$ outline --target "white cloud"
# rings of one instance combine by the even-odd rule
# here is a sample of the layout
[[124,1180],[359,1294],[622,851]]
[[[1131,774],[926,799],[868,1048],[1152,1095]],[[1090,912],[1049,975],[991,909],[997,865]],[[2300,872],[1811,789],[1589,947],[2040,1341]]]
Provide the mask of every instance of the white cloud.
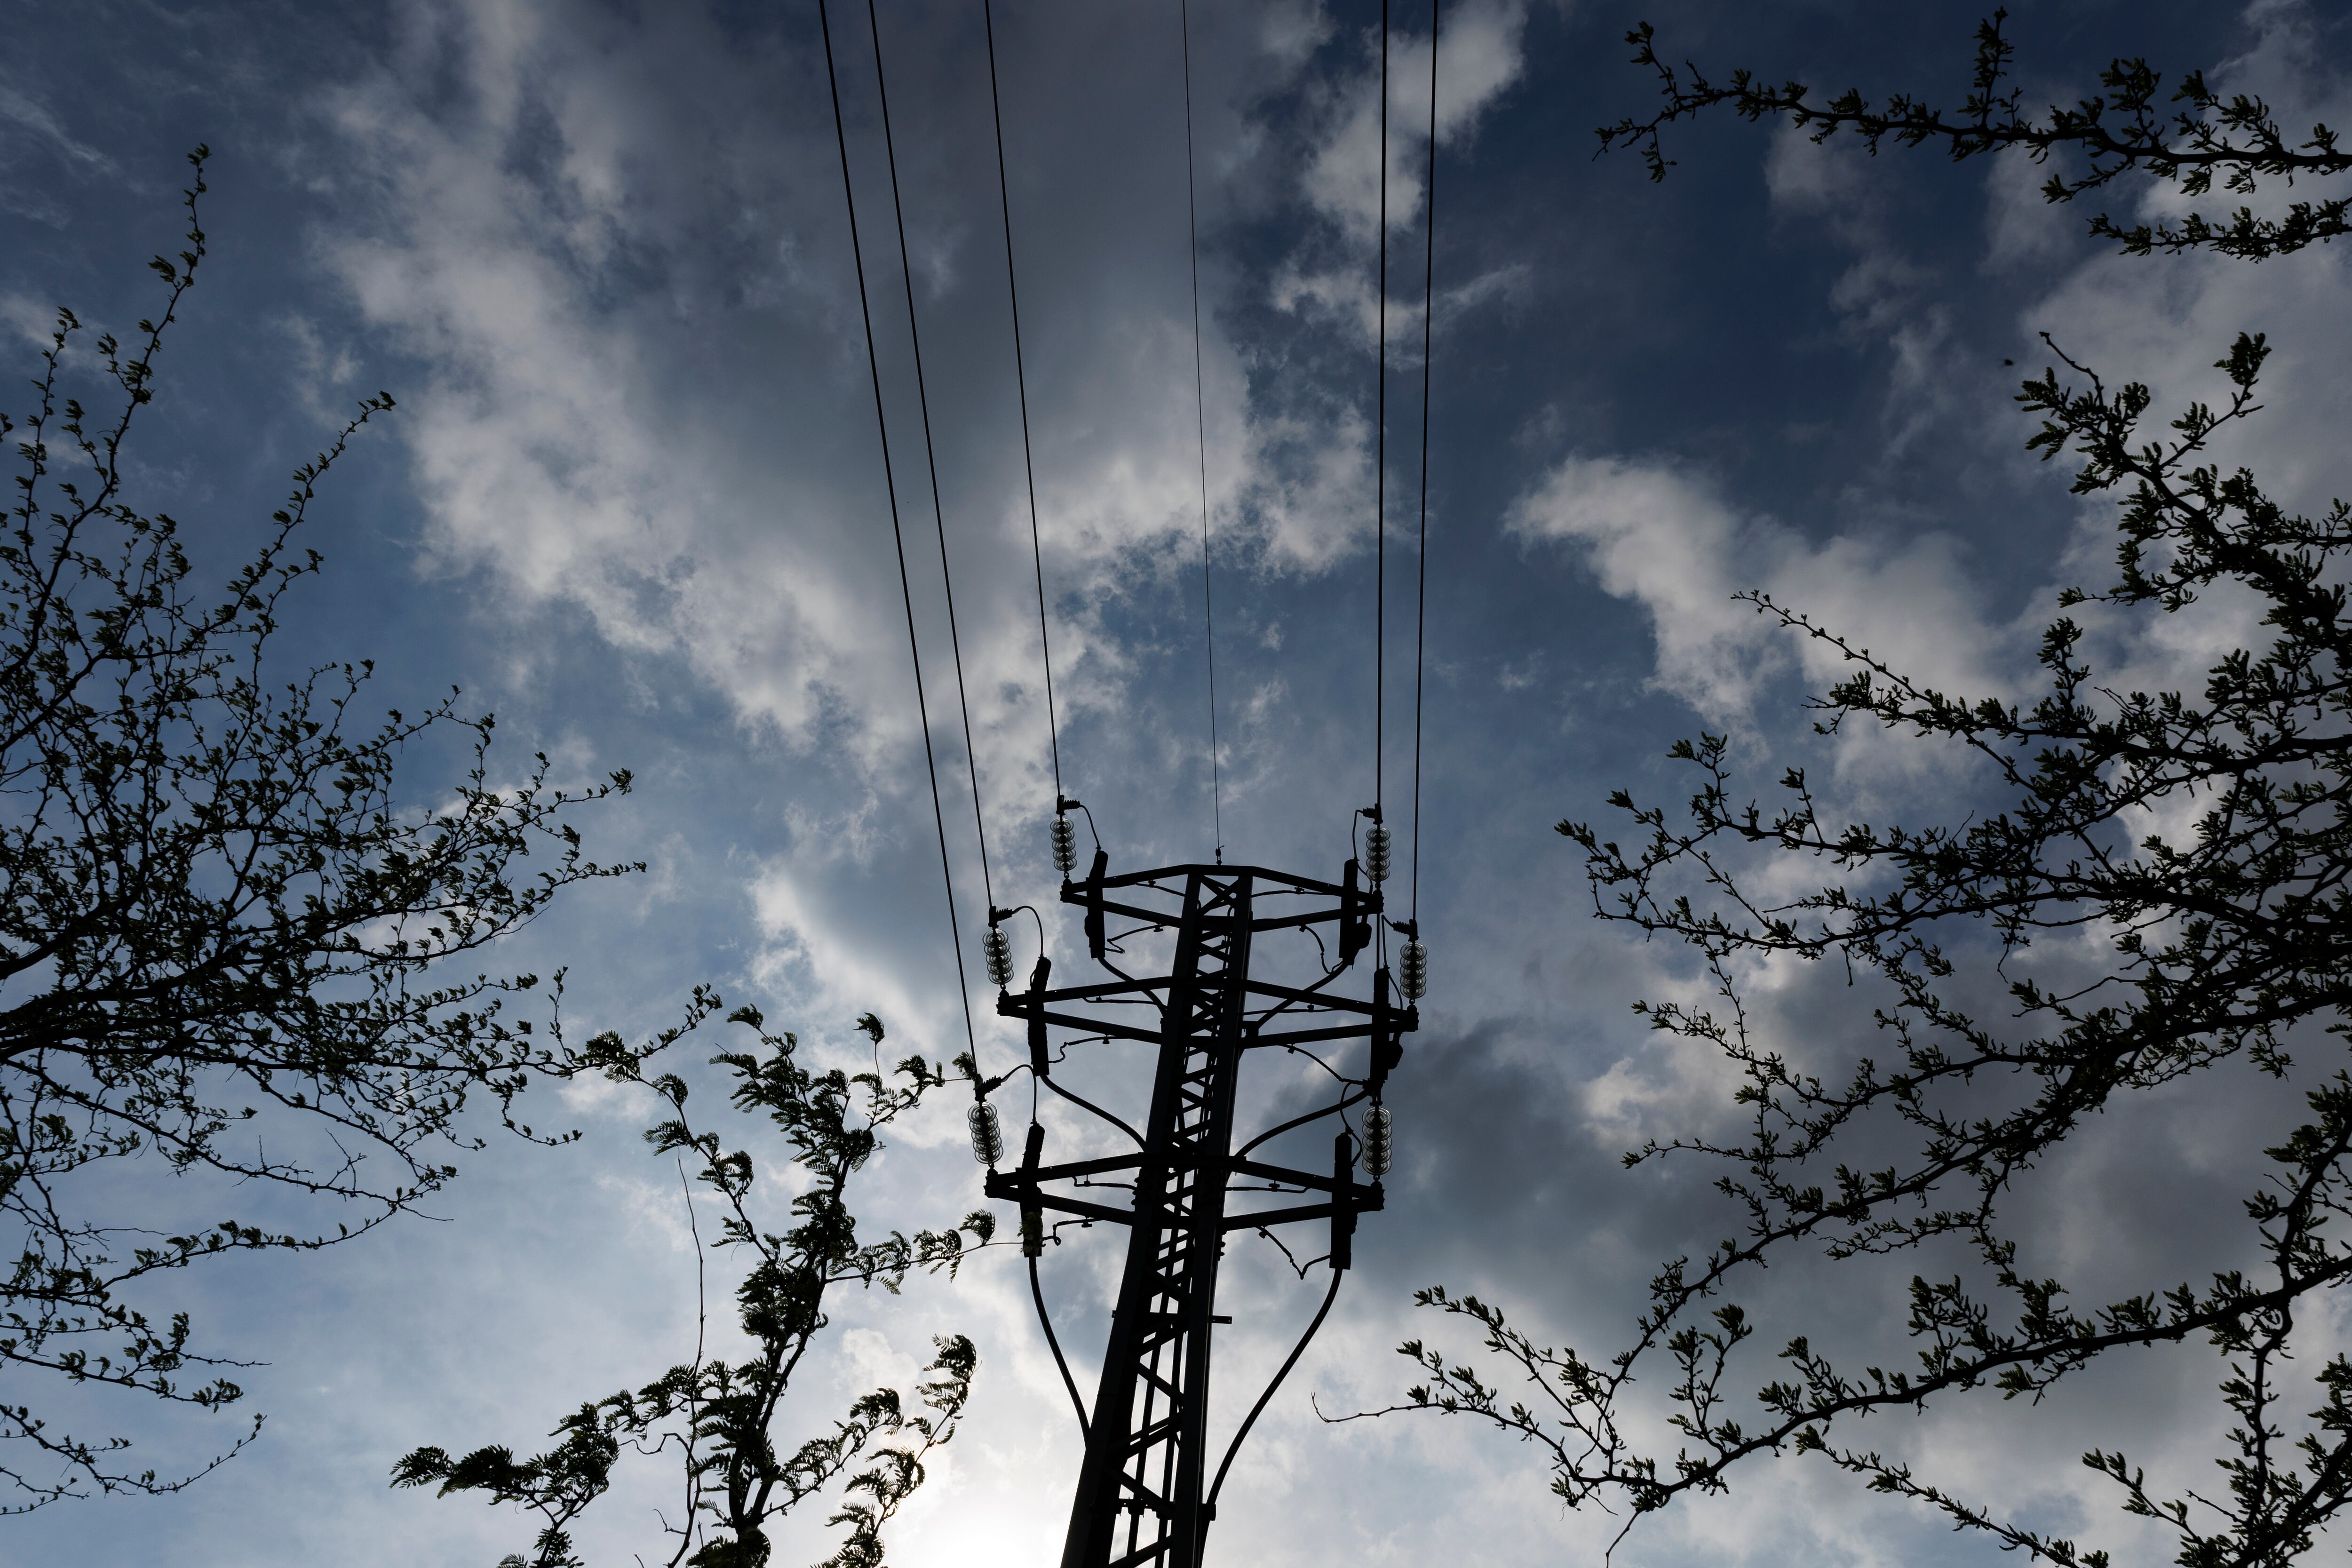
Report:
[[1522,539],[1579,545],[1604,591],[1643,606],[1656,639],[1656,680],[1715,723],[1744,726],[1770,680],[1793,668],[1818,683],[1843,668],[1834,652],[1778,629],[1776,623],[1731,595],[1757,588],[1851,638],[1855,646],[1948,691],[1984,693],[2000,689],[2001,679],[1984,660],[1989,631],[1977,613],[1955,542],[1939,533],[1866,538],[1842,534],[1815,546],[1777,521],[1737,515],[1710,480],[1666,460],[1571,457],[1513,505],[1505,525]]
[[[1379,37],[1374,32],[1368,43],[1369,62],[1334,86],[1324,129],[1302,176],[1302,185],[1315,208],[1340,223],[1367,251],[1381,212]],[[1519,78],[1525,65],[1521,42],[1527,11],[1524,0],[1468,0],[1445,16],[1438,51],[1436,132],[1439,146],[1456,146],[1475,137],[1480,119]],[[1391,34],[1390,47],[1386,158],[1388,220],[1392,230],[1413,226],[1425,195],[1421,171],[1426,153],[1430,107],[1430,43],[1425,36]]]
[[[685,665],[728,698],[745,722],[800,750],[823,742],[873,786],[905,789],[916,737],[895,553],[889,540],[828,115],[782,115],[767,85],[780,70],[822,94],[822,66],[809,58],[742,59],[700,18],[677,20],[653,34],[550,0],[539,5],[443,6],[414,14],[393,65],[324,100],[331,130],[376,192],[371,222],[324,252],[368,319],[426,367],[399,421],[429,513],[429,569],[489,574],[522,610],[572,604],[617,648]],[[1100,634],[1103,606],[1198,567],[1200,494],[1189,296],[1129,292],[1098,310],[1024,277],[1038,506],[1064,721],[1122,707],[1133,655]],[[982,203],[901,128],[906,195],[975,746],[991,809],[1028,822],[1047,801],[1034,601],[990,200]],[[1292,382],[1276,407],[1254,405],[1249,365],[1219,326],[1214,247],[1208,252],[1202,351],[1210,519],[1219,552],[1253,569],[1322,573],[1369,543],[1370,422],[1349,403]],[[957,718],[930,500],[896,297],[895,245],[869,127],[851,134],[931,717],[952,772]],[[1457,26],[1463,88],[1443,133],[1461,136],[1516,68],[1517,7],[1470,6]],[[435,72],[445,46],[466,63],[459,94]],[[1501,274],[1457,291],[1465,304],[1511,288]],[[923,57],[908,58],[904,95],[921,102]],[[1278,55],[1298,40],[1277,27],[1263,46]],[[1076,246],[1128,244],[1109,228]]]
[[41,351],[46,351],[57,328],[57,313],[54,306],[46,306],[23,294],[11,291],[0,294],[0,324],[25,343]]
[[839,890],[821,875],[822,849],[803,867],[781,859],[765,865],[751,880],[751,895],[762,945],[751,967],[754,979],[772,993],[791,996],[800,1016],[845,1022],[862,1013],[872,1011],[883,1020],[895,1044],[943,1062],[964,1049],[952,989],[929,985],[918,989],[908,972],[906,955],[866,940]]
[[2000,270],[2048,263],[2063,258],[2073,247],[2081,230],[2082,215],[2068,206],[2048,203],[2042,187],[2054,171],[2053,164],[2036,164],[2027,158],[1995,158],[1985,178],[1988,234],[1984,268]]
[[10,86],[0,84],[0,118],[31,133],[68,160],[93,171],[112,172],[113,162],[101,152],[71,135],[47,104]]

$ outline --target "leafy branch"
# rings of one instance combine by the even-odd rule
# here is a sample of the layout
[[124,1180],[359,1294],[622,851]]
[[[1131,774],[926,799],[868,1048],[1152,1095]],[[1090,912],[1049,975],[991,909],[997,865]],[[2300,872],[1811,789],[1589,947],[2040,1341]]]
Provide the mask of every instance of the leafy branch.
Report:
[[[2233,195],[2254,195],[2263,179],[2294,180],[2344,174],[2352,162],[2335,132],[2320,123],[2294,142],[2263,98],[2215,91],[2200,70],[2189,72],[2165,98],[2162,76],[2140,58],[2116,58],[2100,74],[2100,92],[2034,117],[2022,111],[2021,89],[2004,88],[2016,50],[2002,30],[2008,13],[2000,9],[1978,26],[1971,87],[1956,112],[1900,91],[1875,101],[1856,88],[1826,99],[1793,79],[1775,85],[1744,68],[1717,83],[1689,63],[1675,67],[1658,55],[1653,25],[1643,22],[1625,35],[1635,64],[1655,73],[1664,106],[1647,118],[1631,115],[1596,130],[1602,150],[1636,149],[1654,182],[1675,164],[1662,149],[1662,130],[1724,105],[1747,121],[1783,121],[1820,143],[1843,132],[1854,134],[1874,156],[1884,144],[1939,146],[1952,162],[2015,150],[2045,165],[2061,151],[2081,155],[2084,173],[2055,166],[2042,188],[2046,201],[2065,204],[2136,172],[2171,184],[2183,196],[2202,197],[2220,186]],[[2345,235],[2352,197],[2293,202],[2283,217],[2259,217],[2246,205],[2218,218],[2192,212],[2179,221],[2119,225],[2104,212],[2090,220],[2090,234],[2117,241],[2127,255],[2205,249],[2249,260],[2284,255]]]
[[[269,650],[289,595],[324,563],[301,540],[320,488],[365,426],[395,407],[388,393],[367,398],[308,464],[241,566],[205,588],[171,514],[133,504],[125,475],[138,417],[159,395],[158,357],[207,256],[199,209],[207,149],[193,152],[183,247],[149,263],[165,291],[161,311],[124,341],[59,310],[23,422],[0,413],[17,462],[0,539],[0,1220],[13,1231],[14,1262],[0,1273],[0,1365],[217,1410],[243,1394],[226,1376],[184,1387],[186,1369],[235,1365],[191,1351],[189,1320],[126,1300],[125,1288],[197,1261],[257,1250],[312,1249],[358,1237],[420,1202],[456,1174],[449,1152],[480,1144],[460,1123],[468,1099],[489,1098],[519,1135],[555,1142],[515,1120],[516,1098],[531,1079],[573,1070],[560,1034],[560,975],[546,1032],[508,1010],[540,991],[536,975],[452,973],[538,916],[566,889],[639,869],[585,858],[575,809],[630,789],[625,771],[579,789],[556,785],[541,754],[509,786],[490,783],[491,716],[462,713],[457,694],[369,723],[359,707],[374,667],[334,662],[276,675]],[[264,1227],[232,1214],[191,1235],[163,1236],[83,1205],[108,1171],[152,1154],[172,1171],[332,1201],[346,1217],[303,1231]],[[122,1440],[66,1436],[23,1403],[0,1408],[0,1436],[39,1454],[43,1473],[0,1466],[24,1508],[94,1491],[162,1492],[186,1483],[124,1467]],[[396,772],[410,747],[454,731],[471,758],[428,808]],[[114,404],[103,416],[68,391],[92,374]]]
[[[1536,1345],[1486,1302],[1431,1288],[1420,1302],[1470,1324],[1528,1395],[1416,1340],[1402,1347],[1423,1379],[1394,1409],[1469,1415],[1539,1447],[1565,1503],[1622,1501],[1633,1521],[1686,1493],[1725,1490],[1732,1468],[1760,1454],[1817,1452],[1871,1484],[2061,1568],[2102,1568],[2106,1552],[2036,1531],[1843,1435],[1871,1412],[1928,1408],[1984,1388],[2037,1403],[2082,1368],[2116,1351],[2205,1343],[2221,1359],[2227,1494],[2158,1491],[2122,1450],[2094,1450],[2083,1462],[2118,1488],[2126,1512],[2167,1522],[2198,1568],[2286,1563],[2305,1551],[2352,1500],[2352,1365],[2332,1353],[2296,1374],[2297,1329],[2352,1268],[2337,1223],[2352,1207],[2352,1078],[2336,1070],[2305,1092],[2305,1115],[2266,1149],[2271,1175],[2243,1204],[2263,1268],[2212,1269],[2204,1284],[2161,1280],[2105,1305],[2077,1309],[2066,1283],[2022,1268],[2008,1213],[2066,1137],[2126,1096],[2229,1067],[2286,1079],[2315,1036],[2352,1030],[2352,633],[2343,615],[2352,512],[2339,500],[2316,519],[2293,514],[2210,454],[2219,435],[2254,416],[2266,342],[2242,334],[2222,361],[2228,401],[2191,405],[2152,437],[2145,386],[2113,387],[2063,355],[2020,393],[2044,458],[2076,455],[2075,493],[2117,497],[2116,576],[2105,590],[2061,595],[2130,612],[2178,612],[2219,584],[2252,595],[2263,607],[2261,644],[2224,654],[2197,693],[2120,691],[2096,683],[2071,618],[2052,625],[2038,653],[2048,690],[2031,704],[1948,696],[1763,594],[1740,597],[1841,658],[1852,673],[1811,704],[1822,737],[1859,724],[1963,749],[2008,804],[1953,827],[1834,822],[1800,768],[1787,770],[1777,806],[1739,799],[1723,736],[1676,743],[1699,780],[1681,814],[1612,795],[1637,831],[1623,843],[1576,820],[1559,826],[1584,852],[1596,914],[1695,948],[1724,1005],[1640,1004],[1652,1027],[1706,1046],[1737,1068],[1747,1121],[1737,1138],[1654,1141],[1626,1156],[1629,1165],[1678,1153],[1719,1163],[1717,1188],[1745,1214],[1744,1235],[1660,1270],[1629,1344],[1602,1360]],[[1769,1380],[1745,1384],[1756,1326],[1730,1293],[1748,1272],[1802,1248],[1842,1261],[1898,1254],[1957,1245],[1969,1268],[1909,1281],[1910,1366],[1848,1366],[1802,1334],[1784,1341]],[[1871,1019],[1893,1048],[1825,1079],[1756,1040],[1736,980],[1741,965],[1771,957],[1837,961],[1885,985]],[[2032,973],[2037,941],[2105,941],[2113,960],[2091,984],[2056,990]],[[1627,1415],[1635,1382],[1664,1359],[1673,1453],[1639,1440]],[[1973,947],[1991,962],[2011,1016],[1998,1027],[1955,1002],[1949,990]],[[1749,874],[1757,854],[1829,868],[1840,879],[1790,895],[1759,896]],[[1840,1156],[1856,1143],[1908,1152],[1863,1166]]]
[[665,1531],[675,1539],[668,1563],[703,1568],[746,1568],[768,1561],[772,1522],[840,1482],[843,1495],[830,1523],[849,1525],[847,1540],[825,1568],[880,1568],[882,1529],[923,1480],[926,1458],[952,1437],[977,1363],[976,1351],[963,1335],[940,1339],[914,1413],[887,1387],[864,1395],[827,1431],[781,1455],[771,1435],[804,1355],[826,1325],[826,1291],[851,1283],[897,1293],[911,1272],[955,1274],[971,1251],[994,1244],[994,1216],[976,1210],[953,1227],[860,1242],[845,1196],[851,1179],[882,1147],[877,1133],[945,1083],[941,1072],[917,1055],[886,1076],[878,1068],[883,1026],[869,1013],[858,1021],[877,1049],[872,1072],[812,1071],[799,1060],[796,1037],[766,1033],[761,1014],[746,1006],[729,1016],[756,1032],[760,1048],[714,1057],[733,1076],[735,1109],[768,1118],[814,1182],[791,1202],[792,1227],[773,1233],[754,1210],[755,1163],[688,1118],[687,1083],[675,1074],[644,1075],[647,1052],[607,1033],[588,1043],[582,1067],[651,1090],[665,1109],[645,1136],[656,1153],[685,1156],[696,1183],[721,1204],[720,1247],[743,1249],[749,1267],[735,1294],[741,1327],[759,1349],[739,1363],[697,1356],[647,1384],[583,1405],[554,1428],[555,1447],[522,1461],[503,1447],[485,1447],[457,1459],[439,1447],[417,1448],[394,1468],[395,1487],[437,1484],[440,1495],[470,1490],[536,1511],[543,1523],[527,1568],[578,1568],[569,1531],[581,1513],[606,1490],[622,1452],[677,1455],[685,1486],[684,1514]]

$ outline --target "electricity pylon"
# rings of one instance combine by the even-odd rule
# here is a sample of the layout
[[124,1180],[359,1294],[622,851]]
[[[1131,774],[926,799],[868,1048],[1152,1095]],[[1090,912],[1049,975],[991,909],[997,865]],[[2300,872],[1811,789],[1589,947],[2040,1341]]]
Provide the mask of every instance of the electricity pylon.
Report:
[[[1251,867],[1192,864],[1111,876],[1099,847],[1086,879],[1063,882],[1062,900],[1083,908],[1089,953],[1114,979],[1049,989],[1050,962],[1041,956],[1025,992],[999,991],[999,1013],[1025,1020],[1035,1078],[1134,1141],[1134,1152],[1053,1164],[1042,1163],[1044,1128],[1032,1121],[1019,1167],[987,1176],[988,1195],[1018,1203],[1032,1266],[1043,1244],[1043,1210],[1130,1226],[1127,1260],[1091,1415],[1062,1568],[1197,1568],[1223,1471],[1273,1387],[1244,1419],[1213,1476],[1207,1422],[1213,1327],[1217,1271],[1228,1235],[1319,1221],[1328,1226],[1332,1293],[1349,1261],[1357,1215],[1382,1207],[1389,1127],[1381,1095],[1418,1010],[1393,998],[1387,967],[1373,968],[1365,1000],[1339,995],[1336,987],[1370,942],[1381,909],[1378,886],[1361,886],[1353,858],[1337,883]],[[1055,1030],[1066,1043],[1135,1041],[1159,1047],[1149,1110],[1141,1132],[1054,1081]],[[1334,1100],[1234,1143],[1244,1058],[1265,1048],[1310,1053],[1330,1065],[1340,1089]],[[1262,1144],[1369,1101],[1361,1135],[1339,1129],[1328,1170],[1299,1170],[1249,1157]],[[1127,941],[1175,933],[1166,973],[1129,974],[1112,960]],[[1294,947],[1312,936],[1318,951],[1287,966],[1276,951],[1286,932]],[[1129,1187],[1124,1206],[1076,1194]],[[1360,1150],[1373,1181],[1353,1178]],[[1272,973],[1294,973],[1304,984],[1278,984]],[[1369,1048],[1343,1071],[1359,1041]],[[1110,921],[1136,923],[1113,936]]]

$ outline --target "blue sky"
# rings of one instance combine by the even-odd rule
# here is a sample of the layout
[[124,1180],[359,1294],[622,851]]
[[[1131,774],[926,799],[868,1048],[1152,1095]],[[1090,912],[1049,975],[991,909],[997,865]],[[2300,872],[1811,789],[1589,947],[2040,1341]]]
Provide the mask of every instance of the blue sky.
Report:
[[[1615,1521],[1562,1515],[1527,1453],[1463,1425],[1314,1416],[1387,1402],[1413,1287],[1439,1279],[1507,1302],[1539,1338],[1612,1345],[1653,1268],[1738,1220],[1706,1189],[1706,1172],[1619,1169],[1643,1137],[1716,1125],[1728,1109],[1721,1068],[1651,1038],[1628,1010],[1636,998],[1698,994],[1679,953],[1591,920],[1573,848],[1550,826],[1601,814],[1607,791],[1671,798],[1664,746],[1703,726],[1733,736],[1744,777],[1801,763],[1844,809],[1874,822],[1970,806],[1972,780],[1938,756],[1884,736],[1811,737],[1798,707],[1833,671],[1728,595],[1766,587],[1948,689],[2027,689],[2032,650],[2058,588],[2098,577],[2112,517],[2069,496],[2008,399],[2052,332],[2076,359],[2156,386],[2159,406],[2210,392],[2217,358],[2242,328],[2276,344],[2267,402],[2243,448],[2285,500],[2306,508],[2343,491],[2347,289],[2343,256],[2325,249],[2259,268],[2107,255],[2082,234],[2091,208],[2045,208],[2024,166],[1874,160],[1727,119],[1678,130],[1663,185],[1628,154],[1592,159],[1592,129],[1652,100],[1622,31],[1644,15],[1670,53],[1831,87],[1963,92],[1978,11],[1969,5],[1456,3],[1440,58],[1422,873],[1434,979],[1391,1102],[1402,1144],[1388,1213],[1365,1223],[1342,1305],[1257,1431],[1212,1549],[1228,1560],[1503,1564],[1591,1559]],[[588,891],[516,942],[511,967],[569,970],[581,1029],[644,1033],[699,981],[845,1053],[866,1008],[934,1056],[961,1046],[950,949],[813,5],[613,7],[562,0],[453,0],[390,7],[11,5],[0,66],[0,331],[28,373],[54,306],[125,325],[152,307],[142,261],[173,244],[182,153],[214,148],[208,264],[169,354],[138,479],[227,565],[353,396],[396,397],[325,489],[310,542],[329,558],[289,623],[285,658],[374,658],[384,706],[456,685],[568,777],[628,767],[637,793],[585,822],[594,853],[651,868]],[[320,1257],[190,1275],[182,1295],[219,1352],[268,1362],[245,1378],[262,1443],[192,1492],[0,1521],[0,1561],[491,1563],[528,1531],[472,1503],[384,1487],[392,1461],[423,1441],[532,1443],[558,1414],[681,1360],[691,1347],[694,1284],[674,1173],[644,1155],[645,1106],[615,1092],[538,1089],[544,1121],[586,1135],[561,1152],[494,1142],[420,1222]],[[1206,429],[1229,858],[1328,870],[1371,793],[1377,10],[1201,0],[1192,21]],[[1123,866],[1196,858],[1213,842],[1204,691],[1182,99],[1174,7],[1002,0],[998,39],[1065,781]],[[1049,894],[1052,799],[978,0],[889,5],[881,19],[975,743],[1000,903]],[[1078,1443],[1005,1258],[841,1312],[803,1414],[907,1376],[943,1331],[977,1341],[981,1389],[963,1434],[891,1540],[904,1568],[1033,1563],[1058,1546]],[[2160,1463],[2195,1474],[2211,1379],[2196,1356],[2143,1357],[2039,1412],[1968,1408],[1882,1434],[2037,1521],[2126,1551],[2148,1549],[2074,1457],[2120,1425]],[[2234,1129],[2261,1111],[2257,1090],[2151,1099],[2087,1132],[2032,1213],[2053,1262],[2090,1280],[2197,1249],[2247,1180]],[[2010,24],[2032,102],[2074,99],[2112,55],[2261,91],[2293,122],[2345,118],[2345,10],[2316,5],[2020,4]],[[1992,1562],[1989,1548],[1793,1461],[1636,1533],[1632,1564]],[[1389,800],[1409,766],[1426,16],[1399,13],[1391,124]],[[913,389],[861,12],[842,57],[935,739],[961,775]],[[873,1227],[939,1224],[979,1202],[979,1176],[945,1101],[874,1166],[863,1214]],[[1312,1310],[1315,1291],[1244,1251],[1230,1265],[1221,1386],[1252,1386]],[[2099,626],[2120,682],[2178,684],[2243,632],[2223,600],[2159,624]],[[1857,1049],[1867,1033],[1840,976],[1763,970],[1750,977],[1760,1026],[1795,1051]],[[1868,1341],[1897,1321],[1906,1270],[1764,1281],[1760,1310],[1807,1309]],[[1048,1273],[1083,1370],[1101,1342],[1117,1247],[1102,1237],[1059,1249]],[[628,1561],[666,1495],[646,1465],[581,1533],[592,1561]],[[208,1451],[226,1424],[88,1406],[89,1425],[134,1432],[162,1467]],[[980,902],[968,795],[950,797],[947,829],[970,941]],[[209,1219],[242,1196],[134,1172],[125,1192]],[[2119,216],[2169,199],[2129,184],[2106,204]],[[425,806],[446,759],[420,755],[409,777]],[[779,1560],[829,1551],[814,1518]]]

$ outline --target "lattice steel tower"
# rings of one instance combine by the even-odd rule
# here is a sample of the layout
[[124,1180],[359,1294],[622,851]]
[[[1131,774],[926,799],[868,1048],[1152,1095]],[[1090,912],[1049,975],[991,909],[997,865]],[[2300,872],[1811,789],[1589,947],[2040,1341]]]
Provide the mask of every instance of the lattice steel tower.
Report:
[[[1249,1411],[1213,1473],[1208,1412],[1218,1271],[1228,1235],[1319,1221],[1328,1226],[1330,1289],[1307,1334],[1318,1327],[1349,1263],[1357,1215],[1381,1207],[1390,1135],[1381,1094],[1418,1011],[1395,991],[1386,963],[1358,965],[1382,921],[1381,889],[1349,858],[1337,882],[1248,867],[1195,863],[1112,876],[1099,847],[1086,878],[1072,880],[1069,824],[1055,826],[1064,902],[1082,907],[1089,952],[1111,979],[1053,989],[1049,961],[1040,956],[1025,991],[1003,988],[1011,972],[1001,943],[990,947],[1001,1015],[1026,1020],[1031,1069],[1040,1086],[1076,1103],[1134,1146],[1102,1157],[1044,1163],[1045,1129],[1033,1120],[1018,1167],[988,1174],[988,1195],[1018,1203],[1034,1285],[1048,1212],[1131,1227],[1124,1271],[1092,1414],[1080,1407],[1087,1445],[1062,1559],[1063,1568],[1196,1568],[1226,1465],[1298,1351]],[[1337,1080],[1332,1099],[1235,1142],[1245,1058],[1265,1050],[1312,1055]],[[1156,1047],[1148,1112],[1141,1131],[1055,1079],[1072,1046],[1122,1042]],[[1321,1169],[1298,1169],[1251,1156],[1327,1119],[1339,1121]],[[1409,922],[1396,922],[1406,990],[1418,996],[1424,961]],[[974,1109],[976,1145],[984,1156],[1003,1148],[986,1103]],[[1375,822],[1365,858],[1384,876],[1387,835]],[[1362,1000],[1339,994],[1343,979],[1370,971]],[[1081,1194],[1126,1188],[1126,1205]],[[1355,1179],[1360,1155],[1370,1182]]]

